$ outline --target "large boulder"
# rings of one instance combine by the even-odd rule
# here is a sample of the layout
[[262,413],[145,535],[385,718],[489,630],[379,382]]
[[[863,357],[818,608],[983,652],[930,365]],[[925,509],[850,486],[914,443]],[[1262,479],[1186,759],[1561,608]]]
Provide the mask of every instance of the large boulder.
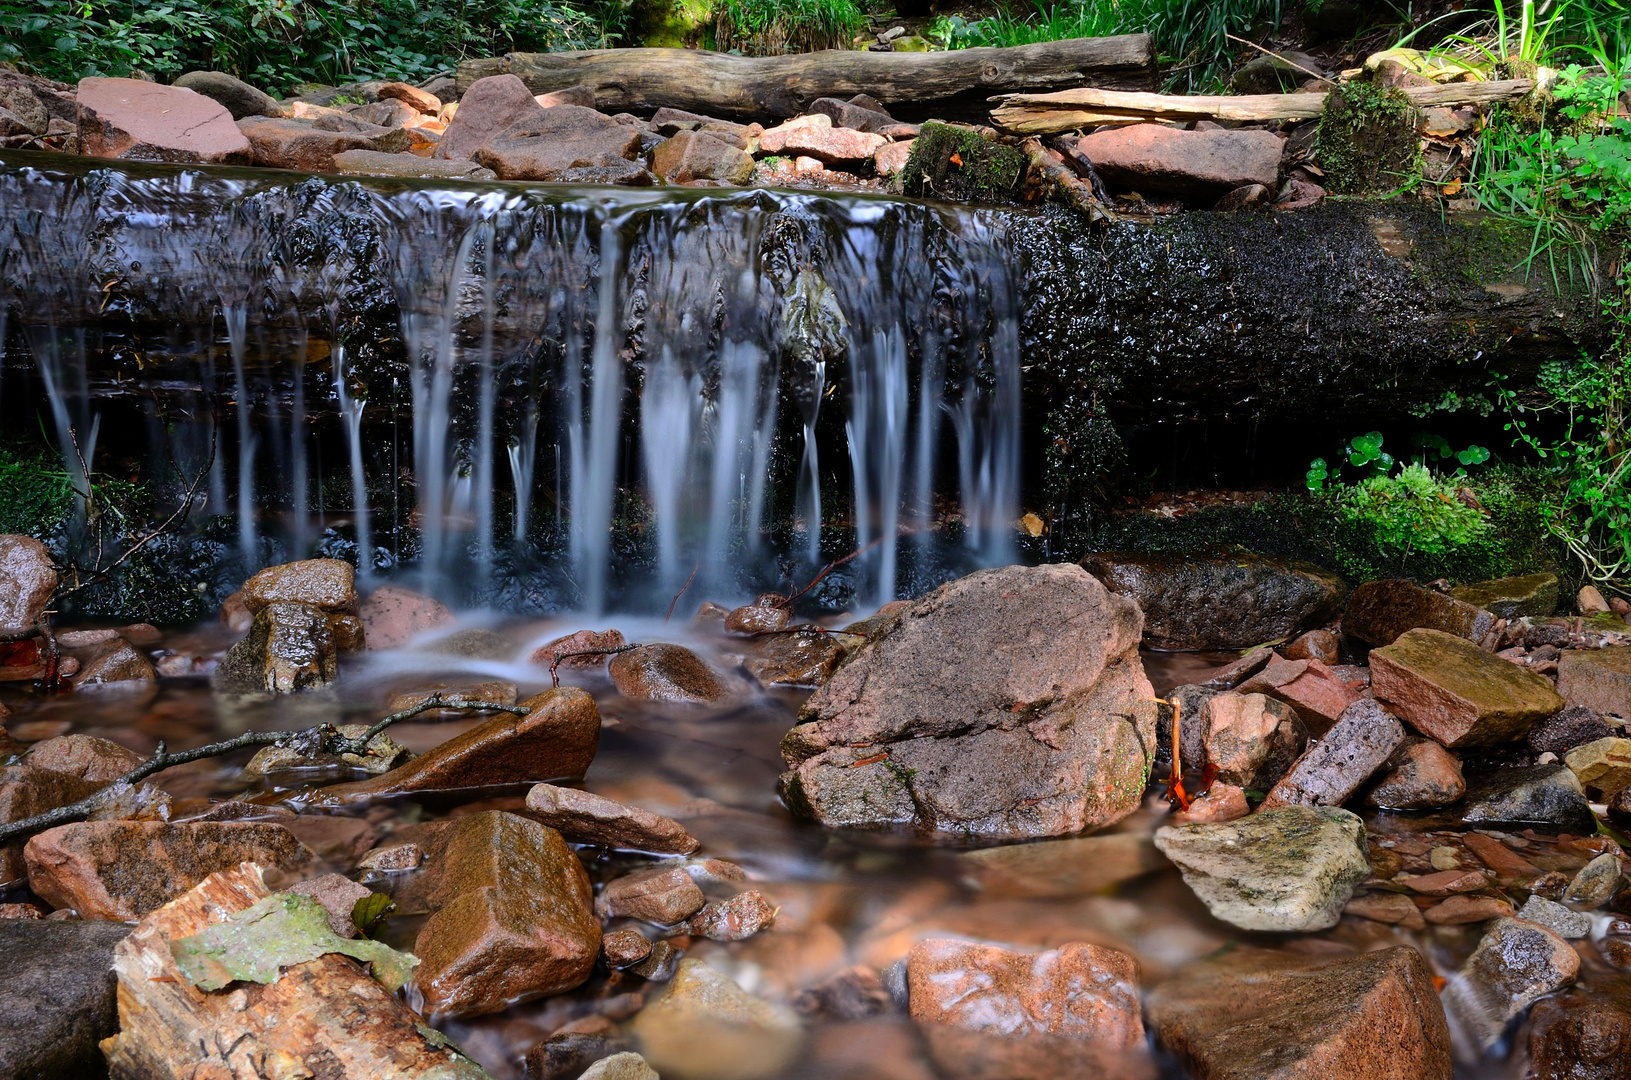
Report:
[[2,534],[0,538],[0,632],[19,631],[36,627],[57,586],[58,576],[53,559],[45,545],[30,537],[16,534]]
[[1101,129],[1074,142],[1073,153],[1085,159],[1112,191],[1136,191],[1145,195],[1167,195],[1208,206],[1232,190],[1250,184],[1277,187],[1283,139],[1265,130],[1187,130],[1155,123]]
[[570,178],[570,170],[624,165],[637,159],[642,145],[640,132],[594,110],[570,105],[560,105],[540,110],[537,115],[513,124],[486,141],[474,154],[475,160],[505,180],[553,181]]
[[186,88],[160,85],[139,80],[95,77],[80,80],[76,94],[81,152],[87,156],[145,161],[250,164],[251,143],[236,126],[228,109],[218,102]]
[[1222,1080],[1450,1080],[1453,1073],[1449,1028],[1427,964],[1414,948],[1394,947],[1352,956],[1303,956],[1254,948],[1236,948],[1202,964],[1189,966],[1151,992],[1146,1012],[1158,1042],[1175,1055],[1193,1076]]
[[1423,734],[1448,747],[1489,745],[1524,738],[1533,724],[1563,709],[1565,702],[1543,676],[1490,654],[1460,636],[1420,627],[1403,633],[1391,644],[1370,652],[1372,689],[1376,697]]
[[275,98],[228,73],[212,71],[193,71],[185,74],[175,80],[174,86],[194,91],[223,105],[234,120],[257,116],[272,117],[284,117],[288,112]]
[[430,899],[436,910],[419,933],[414,950],[421,960],[413,982],[424,996],[426,1014],[472,1016],[501,1011],[513,1003],[572,989],[588,978],[600,949],[601,929],[592,910],[593,893],[586,871],[558,832],[517,815],[492,810],[462,819],[452,827],[442,859],[441,877]]
[[781,777],[784,796],[794,812],[832,826],[913,829],[921,833],[1013,839],[1064,834],[1120,820],[1138,806],[1156,751],[1157,706],[1137,654],[1143,622],[1135,602],[1113,594],[1078,565],[986,569],[945,585],[899,610],[809,699],[781,747],[790,770]]
[[1145,643],[1153,648],[1182,650],[1239,649],[1294,636],[1299,631],[1321,623],[1338,613],[1347,588],[1339,578],[1312,565],[1255,554],[1220,556],[1155,554],[1131,552],[1102,552],[1087,556],[1081,564],[1113,592],[1136,600],[1145,617]]
[[1631,646],[1609,646],[1595,650],[1566,650],[1559,657],[1557,690],[1569,706],[1587,708],[1599,713],[1631,719]]
[[114,946],[128,934],[128,926],[108,922],[0,919],[0,955],[5,957],[5,977],[0,982],[0,1077],[60,1080],[83,1080],[108,1075],[98,1041],[116,1033],[119,1027],[115,1007],[115,979],[111,970]]
[[1451,595],[1423,588],[1403,579],[1386,579],[1363,583],[1353,591],[1343,616],[1343,630],[1348,635],[1370,646],[1388,646],[1407,631],[1418,628],[1429,628],[1476,642],[1482,642],[1494,627],[1495,617],[1490,611]]
[[510,73],[478,79],[472,83],[461,98],[457,110],[437,145],[432,157],[455,161],[471,161],[481,147],[496,135],[519,122],[535,119],[545,111],[519,77]]

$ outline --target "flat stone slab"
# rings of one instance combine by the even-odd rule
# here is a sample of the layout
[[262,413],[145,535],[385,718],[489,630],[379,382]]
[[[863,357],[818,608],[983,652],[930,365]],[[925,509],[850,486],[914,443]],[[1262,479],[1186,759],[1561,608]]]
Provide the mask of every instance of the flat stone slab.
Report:
[[1568,705],[1589,708],[1600,713],[1631,719],[1631,646],[1611,646],[1595,650],[1565,650],[1559,655],[1558,690]]
[[1099,130],[1076,141],[1074,151],[1090,160],[1094,169],[1112,190],[1169,195],[1210,203],[1235,188],[1254,183],[1272,188],[1277,185],[1283,142],[1277,135],[1261,130],[1225,130],[1185,131],[1170,126],[1151,123]]
[[693,853],[700,845],[679,822],[656,813],[584,791],[547,784],[538,784],[528,793],[526,805],[533,818],[557,830],[569,842],[671,855],[683,855]]
[[1535,722],[1564,709],[1565,701],[1544,677],[1486,652],[1463,637],[1421,627],[1407,631],[1391,644],[1371,651],[1372,692],[1420,732],[1448,747],[1489,745],[1523,738]]
[[1370,874],[1363,823],[1356,815],[1336,807],[1282,806],[1227,823],[1161,827],[1155,834],[1155,845],[1180,868],[1185,881],[1217,918],[1244,929],[1286,932],[1322,930],[1335,925],[1355,886]]
[[188,89],[136,80],[97,77],[80,80],[76,94],[82,155],[140,161],[248,164],[251,158],[250,140],[236,127],[231,112],[219,102]]
[[1498,618],[1511,619],[1527,616],[1550,616],[1556,611],[1559,594],[1559,583],[1555,574],[1543,573],[1503,578],[1460,586],[1450,591],[1454,598],[1489,611]]
[[1379,768],[1386,762],[1405,737],[1404,729],[1397,719],[1372,699],[1360,699],[1344,711],[1330,731],[1295,762],[1287,773],[1270,791],[1263,804],[1265,808],[1289,805],[1340,806]]

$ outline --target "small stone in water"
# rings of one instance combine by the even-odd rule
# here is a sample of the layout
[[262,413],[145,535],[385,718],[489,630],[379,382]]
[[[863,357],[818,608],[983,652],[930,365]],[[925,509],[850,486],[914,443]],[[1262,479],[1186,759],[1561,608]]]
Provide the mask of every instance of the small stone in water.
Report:
[[1618,890],[1621,875],[1617,858],[1613,853],[1605,853],[1593,859],[1577,873],[1565,892],[1563,899],[1567,902],[1595,908],[1605,904]]
[[[514,706],[518,697],[518,687],[513,683],[501,680],[490,680],[480,682],[457,684],[438,683],[395,694],[386,705],[387,714],[404,711],[426,702],[434,695],[439,695],[445,700],[461,700]],[[455,717],[479,714],[433,709],[419,715],[420,720],[434,719],[438,716]]]
[[1380,780],[1369,793],[1368,800],[1371,804],[1391,809],[1426,809],[1449,805],[1464,796],[1466,786],[1460,764],[1454,754],[1430,739],[1407,737],[1390,756]]
[[1462,893],[1482,888],[1487,884],[1487,880],[1482,873],[1476,870],[1445,870],[1429,874],[1405,877],[1401,882],[1417,893],[1429,896],[1443,896],[1453,893]]
[[316,900],[326,911],[330,928],[338,937],[355,938],[359,932],[351,916],[357,901],[371,895],[369,889],[339,874],[326,874],[296,883],[289,888],[289,892]]
[[539,820],[560,832],[569,842],[663,854],[685,855],[694,852],[699,845],[680,823],[664,816],[588,792],[549,784],[538,784],[527,795],[527,807]]
[[[596,651],[617,649],[627,644],[625,636],[618,630],[595,631],[585,629],[554,639],[531,653],[530,663],[547,668],[553,663],[559,668],[567,668],[591,670],[604,668],[611,657],[604,654],[595,655]],[[591,655],[570,655],[575,653]]]
[[533,1046],[526,1055],[526,1074],[529,1080],[579,1080],[585,1069],[595,1062],[628,1049],[628,1045],[624,1040],[602,1033],[589,1033],[562,1029]]
[[659,1076],[639,1054],[631,1052],[624,1052],[596,1061],[577,1080],[659,1080]]
[[806,1018],[824,1017],[843,1021],[853,1021],[886,1014],[894,1011],[894,1003],[889,993],[883,986],[878,972],[873,968],[861,965],[843,970],[820,983],[801,991],[794,1000],[794,1007]]
[[425,853],[418,844],[409,842],[392,846],[378,848],[365,854],[357,863],[358,869],[370,869],[388,873],[410,871],[416,869],[424,862]]
[[1414,929],[1422,929],[1426,925],[1420,910],[1409,897],[1399,893],[1387,892],[1375,892],[1355,896],[1344,906],[1343,913],[1357,916],[1378,922],[1401,925]]
[[1503,899],[1487,896],[1453,895],[1423,912],[1424,921],[1438,925],[1462,925],[1487,921],[1496,918],[1513,916],[1514,912],[1511,904]]
[[1544,926],[1565,939],[1580,939],[1590,934],[1592,922],[1590,916],[1573,910],[1538,895],[1531,895],[1518,913],[1518,918]]
[[1509,918],[1498,920],[1441,995],[1445,1009],[1485,1050],[1497,1043],[1508,1022],[1541,997],[1572,982],[1578,973],[1580,957],[1561,937],[1539,925]]
[[1455,847],[1441,846],[1432,849],[1429,854],[1430,861],[1434,868],[1441,871],[1462,869],[1458,851]]
[[688,926],[690,933],[718,941],[741,941],[774,924],[776,911],[758,890],[748,890],[724,901],[707,904],[690,919]]
[[761,633],[769,633],[781,630],[790,623],[790,614],[786,609],[773,606],[761,606],[756,604],[740,607],[730,612],[724,624],[727,633],[742,636],[751,636]]
[[613,682],[624,696],[634,699],[700,704],[718,701],[726,697],[728,690],[718,674],[694,652],[679,645],[660,643],[640,647],[613,657],[608,667]]
[[678,924],[702,908],[707,900],[692,878],[681,866],[640,872],[615,879],[605,885],[596,903],[597,912],[604,917],[629,917],[657,925],[668,926]]
[[141,765],[143,757],[110,740],[86,735],[64,735],[35,744],[24,757],[24,763],[33,767],[71,775],[97,784],[115,780]]
[[606,934],[602,940],[602,952],[608,966],[615,969],[633,966],[650,956],[652,951],[652,943],[634,928],[626,928]]
[[1192,801],[1188,810],[1174,813],[1171,820],[1172,825],[1187,824],[1219,823],[1236,820],[1247,816],[1251,811],[1243,788],[1216,781],[1204,793]]
[[652,942],[649,956],[628,968],[629,972],[651,982],[664,982],[673,977],[680,957],[680,951],[665,941]]
[[667,994],[641,1011],[633,1025],[646,1056],[660,1072],[727,1080],[784,1076],[801,1042],[801,1028],[796,1016],[784,1008],[748,994],[734,980],[696,959],[681,960]]

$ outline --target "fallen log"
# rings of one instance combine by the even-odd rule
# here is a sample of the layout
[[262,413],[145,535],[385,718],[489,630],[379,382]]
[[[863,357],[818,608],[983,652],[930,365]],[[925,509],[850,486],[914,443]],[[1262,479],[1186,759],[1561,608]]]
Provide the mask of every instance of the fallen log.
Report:
[[700,50],[641,48],[537,54],[514,53],[498,58],[470,60],[459,65],[456,80],[461,93],[478,78],[507,73],[518,75],[535,95],[587,84],[595,90],[597,108],[604,112],[650,112],[665,106],[741,121],[784,119],[805,112],[816,99],[867,93],[902,119],[984,119],[991,93],[1041,92],[1087,85],[1123,90],[1154,89],[1157,72],[1153,42],[1146,33],[1113,37],[1071,39],[1005,48],[983,48],[925,53],[884,53],[838,50],[774,57],[746,57]]
[[[1302,92],[1293,94],[1188,96],[1082,88],[1043,94],[1008,94],[990,98],[1000,105],[991,112],[993,124],[1005,132],[1022,135],[1048,135],[1090,126],[1158,121],[1179,123],[1203,120],[1256,121],[1312,118],[1324,112],[1326,92]],[[1534,88],[1533,80],[1518,79],[1405,88],[1403,92],[1418,107],[1450,107],[1485,104],[1524,97]]]
[[239,982],[215,992],[198,989],[181,973],[169,944],[218,923],[270,894],[256,865],[246,862],[237,870],[214,873],[189,892],[148,915],[114,951],[120,1033],[102,1042],[111,1080],[191,1080],[202,1077],[323,1077],[335,1080],[370,1080],[387,1076],[408,1080],[477,1080],[488,1075],[420,1021],[419,1017],[348,957],[333,953],[288,967],[273,983]]

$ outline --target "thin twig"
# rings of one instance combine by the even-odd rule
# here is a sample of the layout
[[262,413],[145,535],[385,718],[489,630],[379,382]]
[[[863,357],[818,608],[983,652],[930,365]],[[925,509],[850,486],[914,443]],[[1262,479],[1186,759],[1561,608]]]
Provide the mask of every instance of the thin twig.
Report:
[[444,698],[439,694],[433,694],[423,702],[385,717],[358,739],[347,738],[327,724],[299,731],[247,732],[232,739],[172,754],[161,740],[151,758],[86,798],[35,816],[0,826],[0,843],[59,825],[81,820],[93,813],[108,797],[109,793],[122,787],[132,787],[157,772],[170,767],[251,747],[285,744],[304,738],[319,738],[322,749],[335,754],[362,754],[371,740],[391,725],[432,709],[444,708],[468,711],[502,711],[523,715],[531,711],[522,707]]
[[1273,57],[1293,68],[1303,72],[1322,82],[1332,81],[1326,76],[1302,66],[1264,47],[1247,40],[1226,32],[1225,37],[1258,50],[1266,55]]
[[553,687],[558,688],[560,684],[557,672],[557,668],[563,660],[583,656],[607,656],[620,654],[641,647],[637,644],[631,643],[619,647],[585,650],[556,654],[553,658],[548,669],[552,682]]
[[693,570],[682,587],[672,600],[664,620],[665,625],[669,622],[679,600],[691,586],[700,568],[700,562],[694,565]]
[[790,607],[794,601],[811,590],[833,570],[857,558],[882,542],[885,537],[881,536],[870,543],[841,558],[829,563],[819,574],[806,585],[775,606],[784,609]]
[[774,630],[766,630],[756,631],[749,636],[756,638],[766,636],[803,634],[829,634],[836,635],[841,634],[860,637],[868,637],[867,633],[845,629],[833,629],[812,625]]

